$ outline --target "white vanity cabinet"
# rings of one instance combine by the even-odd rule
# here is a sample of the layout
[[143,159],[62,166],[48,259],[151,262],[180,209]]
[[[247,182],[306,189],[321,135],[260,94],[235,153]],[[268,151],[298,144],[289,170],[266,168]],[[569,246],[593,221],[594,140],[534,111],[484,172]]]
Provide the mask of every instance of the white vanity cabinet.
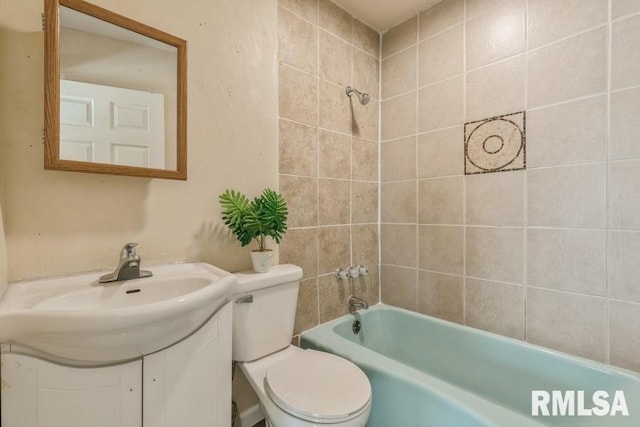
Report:
[[1,427],[229,427],[231,419],[231,304],[227,303],[202,327],[188,337],[168,348],[127,363],[102,367],[70,367],[46,361],[36,357],[12,352],[11,346],[4,345],[1,356]]
[[186,339],[175,345],[143,358],[143,427],[229,427],[231,423],[231,348],[232,326],[231,303],[227,303],[208,323]]
[[73,368],[55,364],[33,357],[19,354],[3,353],[1,357],[2,369],[1,373],[2,393],[2,427],[141,427],[142,404],[142,361],[138,360],[123,364],[107,367],[93,368]]

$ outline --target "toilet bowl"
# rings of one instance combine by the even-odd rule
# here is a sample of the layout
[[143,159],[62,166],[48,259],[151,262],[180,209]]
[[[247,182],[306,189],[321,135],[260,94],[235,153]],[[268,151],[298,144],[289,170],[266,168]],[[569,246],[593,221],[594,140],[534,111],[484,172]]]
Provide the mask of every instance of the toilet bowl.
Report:
[[252,362],[239,363],[239,367],[258,396],[263,413],[272,427],[305,427],[323,425],[339,427],[364,427],[369,415],[371,402],[371,391],[368,379],[360,369],[347,360],[330,354],[312,350],[303,350],[291,345],[283,350]]
[[299,281],[303,273],[299,267],[291,265],[273,266],[268,273],[237,272],[238,288],[234,297],[233,332],[233,358],[258,396],[260,406],[270,427],[309,427],[314,426],[363,427],[368,419],[371,403],[371,388],[367,376],[352,362],[334,355],[314,350],[303,350],[290,344],[295,318]]

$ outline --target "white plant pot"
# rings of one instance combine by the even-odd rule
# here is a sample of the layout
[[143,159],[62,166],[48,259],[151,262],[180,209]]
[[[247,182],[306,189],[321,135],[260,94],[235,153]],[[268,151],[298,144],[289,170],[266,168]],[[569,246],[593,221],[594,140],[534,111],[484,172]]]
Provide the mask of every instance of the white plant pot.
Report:
[[264,251],[259,251],[257,250],[251,251],[251,255],[253,266],[254,271],[258,273],[264,273],[269,271],[271,267],[272,263],[273,251],[268,249]]

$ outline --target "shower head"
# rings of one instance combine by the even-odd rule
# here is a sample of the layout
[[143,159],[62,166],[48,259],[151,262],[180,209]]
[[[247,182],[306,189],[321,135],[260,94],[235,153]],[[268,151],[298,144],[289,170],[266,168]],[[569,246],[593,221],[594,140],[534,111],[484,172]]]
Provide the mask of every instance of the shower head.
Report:
[[366,105],[370,100],[370,95],[366,93],[361,92],[356,89],[351,87],[352,86],[347,86],[346,90],[346,94],[351,98],[354,93],[358,98],[359,102],[363,105]]

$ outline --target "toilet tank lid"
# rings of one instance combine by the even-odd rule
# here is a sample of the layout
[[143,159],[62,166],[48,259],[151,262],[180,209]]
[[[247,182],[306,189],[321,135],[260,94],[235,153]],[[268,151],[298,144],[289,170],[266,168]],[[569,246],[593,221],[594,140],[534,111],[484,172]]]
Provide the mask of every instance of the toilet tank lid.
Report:
[[264,273],[260,273],[250,270],[234,273],[237,279],[237,285],[234,293],[238,294],[245,293],[278,285],[298,281],[303,277],[303,269],[293,264],[282,264],[280,265],[272,266],[268,272]]

